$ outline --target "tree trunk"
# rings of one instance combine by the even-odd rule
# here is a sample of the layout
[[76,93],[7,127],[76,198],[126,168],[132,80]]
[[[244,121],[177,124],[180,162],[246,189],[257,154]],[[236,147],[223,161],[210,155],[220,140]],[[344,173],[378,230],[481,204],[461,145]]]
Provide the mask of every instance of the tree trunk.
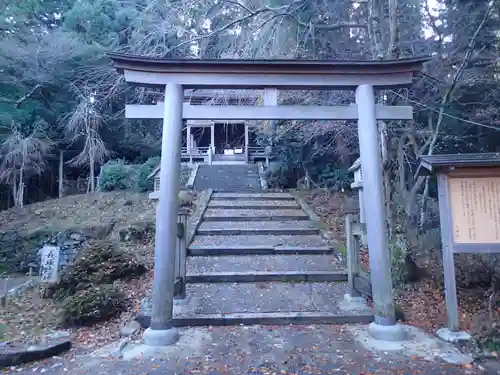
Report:
[[405,135],[401,135],[399,139],[396,154],[397,161],[398,177],[399,191],[397,192],[401,199],[406,199],[407,195],[407,191],[406,176],[404,160]]
[[17,206],[17,195],[18,185],[17,178],[14,174],[14,180],[12,184],[12,188],[13,202],[14,206]]
[[92,149],[89,156],[90,161],[89,165],[90,169],[90,191],[93,192],[95,191],[95,173],[94,154]]
[[388,0],[389,8],[389,39],[387,53],[386,58],[390,60],[390,59],[394,59],[398,57],[396,51],[397,51],[397,47],[399,35],[397,13],[398,15],[397,9],[398,7],[397,0]]
[[62,198],[64,194],[63,189],[64,168],[64,158],[63,154],[64,154],[63,150],[60,150],[59,157],[59,171],[58,190],[58,194],[59,198]]
[[388,231],[389,238],[391,238],[393,233],[392,206],[391,208],[391,182],[390,173],[389,146],[388,133],[387,129],[387,125],[385,121],[379,121],[379,141],[381,150],[382,160],[383,183],[384,185],[384,196],[386,208],[386,216]]
[[385,56],[383,45],[382,36],[382,22],[381,18],[382,12],[382,5],[383,3],[379,0],[369,0],[368,20],[370,37],[372,49],[373,58],[377,60],[382,60]]
[[24,177],[24,159],[23,161],[20,169],[19,180],[18,184],[19,183],[17,191],[17,197],[16,206],[21,207],[23,207],[24,187],[23,181]]
[[423,230],[427,215],[426,206],[427,200],[429,193],[429,177],[425,177],[425,185],[421,200],[420,214],[419,227],[419,231],[422,232]]

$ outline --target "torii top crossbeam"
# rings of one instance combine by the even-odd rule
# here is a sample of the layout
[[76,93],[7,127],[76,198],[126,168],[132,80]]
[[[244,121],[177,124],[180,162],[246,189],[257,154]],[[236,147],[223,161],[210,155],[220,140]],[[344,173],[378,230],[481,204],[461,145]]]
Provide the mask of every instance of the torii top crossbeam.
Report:
[[338,89],[345,88],[354,89],[361,84],[368,84],[378,88],[391,88],[411,85],[414,72],[420,71],[423,63],[429,59],[424,57],[384,61],[353,61],[289,60],[175,60],[115,53],[108,53],[108,57],[112,60],[118,71],[124,74],[126,82],[154,86],[163,86],[170,82],[174,81],[186,88],[255,89],[270,87],[282,89]]

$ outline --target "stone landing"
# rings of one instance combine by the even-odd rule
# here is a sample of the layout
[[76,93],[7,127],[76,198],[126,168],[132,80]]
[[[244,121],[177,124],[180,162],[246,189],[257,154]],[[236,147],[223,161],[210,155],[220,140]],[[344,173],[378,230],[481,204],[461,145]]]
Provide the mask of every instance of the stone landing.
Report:
[[258,166],[256,164],[218,165],[209,165],[203,164],[199,166],[193,186],[194,189],[200,191],[211,189],[224,192],[237,192],[241,191],[259,193],[261,189]]

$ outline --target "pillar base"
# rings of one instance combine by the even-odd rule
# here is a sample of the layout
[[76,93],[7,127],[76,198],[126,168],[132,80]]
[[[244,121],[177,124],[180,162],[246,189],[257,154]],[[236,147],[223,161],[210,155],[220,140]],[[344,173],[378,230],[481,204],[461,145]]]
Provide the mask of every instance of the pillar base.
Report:
[[368,312],[370,310],[369,309],[364,298],[362,297],[354,297],[349,294],[345,294],[344,297],[343,301],[339,304],[339,308],[344,311],[364,311]]
[[360,295],[354,295],[354,293],[348,294],[350,293],[346,293],[345,295],[344,293],[344,302],[346,303],[355,304],[359,304],[366,305],[366,301],[365,298]]
[[173,304],[176,305],[186,305],[188,303],[188,299],[185,294],[184,296],[180,295],[181,296],[174,296],[173,300]]
[[408,335],[405,329],[400,324],[388,325],[380,325],[373,322],[368,325],[368,332],[370,336],[377,340],[394,342],[399,341],[403,341],[407,339]]
[[464,331],[452,331],[448,328],[442,328],[437,330],[436,335],[441,339],[448,342],[453,343],[454,343],[462,341],[467,341],[471,340],[471,335],[468,333]]
[[144,343],[145,345],[157,347],[165,346],[169,346],[175,344],[179,339],[179,334],[177,328],[171,327],[170,329],[160,330],[154,330],[150,328],[146,329],[143,335]]

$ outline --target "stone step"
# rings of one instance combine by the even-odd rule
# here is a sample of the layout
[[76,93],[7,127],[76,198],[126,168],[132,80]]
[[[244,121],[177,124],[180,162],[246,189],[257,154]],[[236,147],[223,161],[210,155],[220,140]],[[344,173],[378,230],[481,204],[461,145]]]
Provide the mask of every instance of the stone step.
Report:
[[206,272],[194,274],[186,274],[186,283],[245,283],[268,282],[347,282],[348,276],[346,271],[287,271],[275,272],[255,271],[243,272]]
[[[186,299],[180,303],[174,304],[174,324],[182,326],[253,324],[332,324],[367,323],[373,320],[372,311],[366,306],[353,309],[351,305],[344,303],[344,295],[347,291],[347,283],[292,283],[266,282],[264,283],[202,284],[187,284]],[[140,320],[147,326],[147,319],[151,309],[149,300],[143,306]]]
[[327,246],[315,246],[311,247],[293,246],[278,246],[274,247],[266,245],[245,246],[245,245],[237,246],[239,245],[227,246],[222,245],[214,246],[210,245],[204,246],[200,246],[194,245],[188,249],[188,255],[192,257],[199,256],[239,256],[274,255],[313,255],[332,254],[333,250]]
[[187,281],[193,283],[220,282],[248,282],[277,281],[288,282],[311,281],[347,281],[347,275],[344,265],[331,253],[330,255],[267,255],[233,256],[191,257],[187,258]]
[[208,236],[195,236],[193,241],[189,246],[189,250],[198,249],[223,248],[230,249],[242,247],[253,249],[260,247],[267,247],[268,249],[285,248],[325,248],[326,244],[322,238],[318,235],[305,235],[301,236],[291,235],[283,235],[279,236],[273,235],[215,235]]
[[271,221],[288,221],[309,220],[309,216],[301,210],[297,209],[260,210],[246,209],[236,210],[238,209],[214,209],[210,208],[205,211],[203,219],[205,221],[265,221],[263,220]]
[[325,324],[332,325],[355,324],[367,324],[373,322],[373,315],[368,313],[364,314],[336,313],[308,312],[282,312],[276,313],[272,312],[270,313],[239,313],[217,314],[198,314],[194,316],[175,316],[173,319],[173,325],[177,327],[210,326],[229,326],[252,325],[302,325]]
[[288,209],[301,209],[297,202],[288,200],[241,200],[211,200],[209,203],[208,208],[229,209],[256,209],[265,210]]
[[286,200],[284,201],[294,200],[294,198],[291,194],[278,192],[276,193],[272,192],[268,193],[226,193],[216,192],[210,197],[214,200],[244,200],[248,201],[253,200]]
[[249,234],[260,235],[313,235],[319,232],[317,228],[307,221],[228,221],[224,222],[202,222],[197,230],[196,234],[201,235],[245,235]]

